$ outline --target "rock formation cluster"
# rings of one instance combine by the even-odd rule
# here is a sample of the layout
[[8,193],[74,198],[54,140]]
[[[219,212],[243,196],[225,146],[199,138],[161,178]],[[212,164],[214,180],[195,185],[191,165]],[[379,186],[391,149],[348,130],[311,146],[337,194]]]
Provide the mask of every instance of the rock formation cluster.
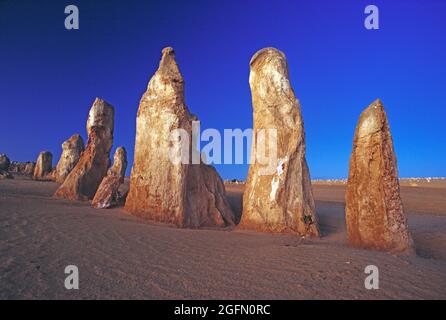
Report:
[[[120,189],[124,181],[127,164],[127,153],[124,147],[118,147],[115,152],[113,166],[110,168],[110,151],[113,144],[114,108],[104,100],[96,98],[89,112],[87,123],[88,140],[86,148],[80,135],[75,134],[62,144],[62,154],[54,171],[52,171],[52,154],[46,150],[40,153],[36,163],[11,162],[5,154],[0,154],[0,178],[12,178],[11,172],[32,175],[35,180],[54,180],[61,184],[53,197],[74,200],[92,200],[93,208],[106,208],[125,203],[125,211],[155,221],[193,228],[234,226],[235,216],[227,199],[224,183],[213,166],[192,160],[199,152],[192,135],[192,122],[198,118],[190,112],[185,102],[183,77],[176,62],[174,50],[169,47],[162,50],[162,58],[141,99],[137,115],[134,157],[128,194],[121,194]],[[239,227],[274,232],[292,232],[304,237],[319,237],[320,233],[316,214],[309,169],[307,163],[304,125],[300,104],[290,84],[288,66],[285,54],[274,48],[264,48],[251,58],[249,82],[252,94],[253,116],[253,134],[250,166],[243,196],[243,210]],[[401,199],[396,158],[388,120],[382,102],[378,99],[362,112],[355,131],[346,192],[346,218],[348,241],[352,246],[395,252],[412,253],[414,249]],[[232,184],[241,183],[233,179]]]
[[[266,48],[257,52],[251,60],[249,83],[251,88],[254,113],[253,118],[253,145],[248,176],[243,197],[243,213],[241,218],[240,227],[279,232],[294,232],[304,236],[319,236],[318,221],[316,215],[309,170],[305,156],[306,151],[304,125],[299,102],[296,98],[289,80],[287,60],[282,52],[273,48]],[[260,154],[263,149],[267,161],[261,161]],[[271,131],[276,135],[276,139],[267,138]]]
[[11,163],[8,170],[9,172],[14,173],[25,175],[29,175],[29,176],[33,175],[35,166],[35,163],[33,162],[25,162],[11,161]]
[[72,200],[85,200],[93,198],[110,165],[110,152],[113,142],[114,118],[114,108],[104,100],[96,98],[91,108],[88,116],[87,125],[88,140],[86,148],[76,165],[68,175],[63,183],[54,194],[54,197]]
[[52,153],[48,151],[43,151],[39,153],[34,170],[33,177],[34,180],[40,180],[44,181],[51,180],[52,169]]
[[125,204],[125,209],[132,214],[145,217],[149,219],[185,227],[218,226],[228,226],[233,225],[233,212],[225,196],[225,190],[223,182],[214,168],[204,164],[179,163],[170,158],[172,147],[171,133],[178,129],[185,133],[188,147],[186,153],[192,154],[192,121],[197,119],[189,111],[184,100],[184,81],[175,59],[174,49],[165,47],[162,52],[162,57],[158,69],[148,84],[147,90],[142,96],[138,110],[134,159],[131,175],[129,192]]
[[79,160],[81,155],[84,150],[84,142],[82,138],[79,134],[74,134],[62,144],[62,153],[60,158],[55,169],[53,177],[55,181],[59,183],[63,183],[68,175],[72,170],[75,166]]
[[127,153],[124,147],[118,147],[115,152],[114,157],[114,162],[112,167],[108,171],[106,176],[102,181],[93,199],[92,204],[94,208],[102,209],[111,207],[118,204],[122,197],[119,193],[119,187],[124,181],[125,174],[128,162],[127,161]]
[[346,218],[348,238],[349,243],[355,246],[387,251],[404,252],[413,252],[413,242],[409,232],[401,198],[396,157],[387,117],[382,102],[378,99],[362,112],[356,128],[350,162],[349,175],[346,193]]

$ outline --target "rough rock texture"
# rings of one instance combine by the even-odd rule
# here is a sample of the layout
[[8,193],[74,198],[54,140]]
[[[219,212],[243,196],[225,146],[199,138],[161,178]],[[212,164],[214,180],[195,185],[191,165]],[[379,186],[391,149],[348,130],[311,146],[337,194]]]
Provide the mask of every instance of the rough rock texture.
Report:
[[8,170],[11,163],[9,158],[8,158],[6,154],[0,154],[0,170]]
[[5,179],[12,179],[14,178],[12,174],[5,170],[1,169],[0,170],[0,180]]
[[127,166],[127,155],[126,151],[124,147],[118,147],[115,152],[114,157],[114,163],[112,167],[108,170],[107,175],[102,181],[94,197],[92,202],[92,206],[99,209],[106,208],[116,205],[119,201],[121,197],[118,191],[120,186],[124,181],[125,173]]
[[62,153],[54,172],[54,180],[59,183],[63,183],[68,175],[76,165],[80,158],[81,154],[84,150],[84,142],[82,138],[79,134],[73,135],[67,140],[62,144]]
[[86,148],[78,162],[74,168],[69,174],[63,183],[55,193],[53,197],[74,200],[85,200],[93,198],[110,165],[110,152],[113,142],[114,114],[114,108],[104,100],[96,98],[90,111],[87,122],[87,127],[88,139]]
[[349,175],[346,193],[346,220],[349,243],[355,246],[381,250],[403,252],[412,252],[413,243],[409,232],[400,194],[397,165],[393,144],[387,117],[382,104],[378,98],[361,115],[356,129],[350,163]]
[[173,224],[184,227],[219,226],[233,225],[233,212],[226,199],[224,184],[214,168],[203,164],[175,163],[170,160],[169,153],[171,149],[172,142],[169,138],[172,131],[176,129],[183,129],[188,135],[189,146],[191,146],[192,120],[197,120],[189,111],[184,101],[184,81],[175,60],[173,48],[165,48],[162,53],[162,57],[158,70],[149,82],[147,90],[142,97],[138,111],[134,160],[131,176],[129,193],[126,200],[125,209],[135,215],[142,216],[152,220]]
[[33,178],[35,180],[51,180],[52,169],[52,153],[47,151],[42,151],[39,155],[34,169]]
[[[311,185],[310,175],[305,156],[306,149],[304,127],[300,105],[294,94],[289,81],[287,60],[282,52],[274,48],[266,48],[257,52],[251,60],[249,81],[252,93],[253,111],[253,146],[251,156],[251,162],[243,198],[243,211],[239,227],[276,232],[290,232],[297,233],[303,236],[319,236],[319,231]],[[268,131],[261,129],[276,129],[277,144]],[[269,162],[258,157],[262,154],[269,155]]]
[[14,173],[28,175],[33,175],[34,171],[35,163],[33,162],[22,162],[12,161],[9,167],[8,171]]

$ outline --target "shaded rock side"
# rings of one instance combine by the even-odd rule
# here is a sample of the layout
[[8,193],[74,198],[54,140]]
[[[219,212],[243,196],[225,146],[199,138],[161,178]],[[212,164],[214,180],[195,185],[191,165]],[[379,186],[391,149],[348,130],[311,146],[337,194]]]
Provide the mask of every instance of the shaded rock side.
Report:
[[9,171],[11,163],[9,158],[8,158],[6,154],[0,154],[0,179],[11,179],[14,177],[7,171]]
[[7,155],[5,154],[0,154],[0,170],[9,170],[9,169],[11,162]]
[[387,117],[382,102],[378,99],[362,112],[355,133],[352,152],[350,162],[349,175],[346,192],[346,219],[348,238],[349,243],[354,246],[380,250],[412,253],[413,242],[409,232],[401,198],[396,157]]
[[62,153],[54,172],[54,180],[59,183],[63,183],[68,175],[73,169],[79,160],[84,149],[84,142],[82,138],[79,134],[74,134],[62,144]]
[[93,198],[110,165],[110,152],[113,142],[114,114],[114,108],[104,100],[96,98],[90,110],[87,122],[87,127],[88,139],[86,148],[76,165],[68,175],[63,183],[54,194],[54,197],[72,200],[85,200]]
[[192,121],[197,119],[189,111],[184,101],[184,82],[175,59],[173,48],[164,48],[162,54],[162,58],[158,69],[149,82],[147,90],[141,99],[137,115],[137,125],[134,158],[130,182],[130,187],[124,208],[132,214],[161,222],[174,224],[181,227],[224,226],[233,225],[233,212],[225,197],[225,189],[220,177],[214,169],[203,164],[178,163],[171,161],[169,155],[172,145],[170,138],[172,132],[179,129],[186,133],[189,146],[192,146]]
[[252,93],[253,115],[253,141],[251,153],[251,162],[243,198],[243,211],[239,227],[274,232],[286,232],[297,233],[303,236],[319,236],[318,220],[316,215],[309,170],[305,156],[306,151],[304,125],[299,102],[295,96],[289,80],[287,60],[282,52],[274,48],[266,48],[257,52],[251,60],[249,81]]
[[36,180],[40,180],[47,181],[53,179],[51,178],[52,172],[52,153],[47,151],[42,151],[39,155],[34,168],[33,179]]
[[14,178],[13,175],[9,172],[5,170],[1,169],[0,170],[0,180],[5,179],[12,179]]
[[107,175],[102,181],[94,197],[92,203],[92,207],[100,209],[109,208],[118,204],[120,200],[121,196],[118,191],[120,186],[124,181],[125,173],[127,166],[127,155],[126,151],[124,147],[118,147],[115,152],[114,157],[114,163],[112,167],[108,170]]

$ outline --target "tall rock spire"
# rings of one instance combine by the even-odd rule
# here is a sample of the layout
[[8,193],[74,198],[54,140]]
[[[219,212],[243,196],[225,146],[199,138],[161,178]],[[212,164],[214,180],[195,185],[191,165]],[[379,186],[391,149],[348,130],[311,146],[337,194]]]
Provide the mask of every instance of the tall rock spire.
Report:
[[319,231],[311,185],[310,175],[305,156],[306,151],[304,126],[299,102],[295,96],[289,80],[287,60],[282,52],[274,48],[266,48],[257,52],[251,60],[249,82],[251,87],[253,108],[253,146],[251,154],[251,162],[243,198],[243,212],[240,227],[257,229],[266,231],[289,232],[294,232],[304,236],[319,236]]
[[184,81],[175,59],[174,50],[170,47],[162,50],[162,57],[158,69],[151,79],[145,92],[141,99],[137,115],[136,136],[134,158],[131,176],[129,193],[126,200],[125,209],[135,215],[144,217],[156,221],[175,224],[183,227],[222,226],[233,225],[233,212],[225,197],[225,189],[222,181],[218,174],[212,167],[202,164],[190,164],[190,161],[176,162],[170,158],[172,147],[175,143],[172,139],[172,132],[181,132],[186,146],[185,157],[192,154],[192,121],[197,119],[189,112],[184,100]]
[[113,144],[114,116],[114,108],[104,100],[96,98],[89,112],[87,123],[88,142],[85,150],[73,170],[69,173],[64,182],[55,193],[53,197],[73,200],[85,200],[93,198],[110,165],[110,151]]
[[368,248],[388,251],[407,252],[413,251],[413,242],[409,232],[401,198],[396,158],[393,143],[387,118],[382,102],[378,99],[368,106],[362,113],[356,128],[350,162],[349,175],[346,193],[346,217],[348,240],[351,245]]
[[84,142],[82,138],[79,134],[74,134],[62,144],[62,153],[60,158],[55,169],[53,177],[55,181],[59,183],[63,183],[68,175],[75,166],[79,160],[81,155],[84,150]]

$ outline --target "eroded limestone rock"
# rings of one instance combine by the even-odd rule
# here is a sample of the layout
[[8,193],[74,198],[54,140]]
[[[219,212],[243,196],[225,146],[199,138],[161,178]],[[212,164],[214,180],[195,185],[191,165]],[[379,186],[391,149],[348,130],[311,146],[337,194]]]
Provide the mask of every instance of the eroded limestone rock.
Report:
[[287,60],[282,52],[274,48],[266,48],[257,52],[251,60],[249,81],[252,93],[253,111],[253,144],[250,167],[243,197],[243,211],[239,227],[276,232],[294,232],[304,236],[319,236],[318,221],[316,215],[309,170],[305,156],[306,151],[304,125],[299,102],[295,96],[289,80]]
[[42,151],[39,155],[34,169],[33,178],[35,180],[41,180],[45,181],[47,180],[51,180],[52,166],[52,153],[47,151]]
[[96,98],[90,111],[87,122],[87,127],[88,139],[86,148],[76,165],[56,192],[53,197],[74,200],[85,200],[93,198],[102,180],[106,174],[110,164],[110,152],[113,142],[114,114],[114,108],[104,100]]
[[108,208],[117,204],[120,200],[121,196],[118,191],[120,186],[124,181],[125,173],[127,166],[127,155],[126,151],[124,147],[118,147],[115,152],[114,157],[114,162],[112,167],[108,170],[107,175],[102,181],[94,197],[92,202],[92,206],[99,209]]
[[62,153],[54,172],[54,180],[59,183],[63,183],[68,175],[76,165],[80,158],[81,154],[84,150],[84,142],[82,138],[79,134],[74,134],[62,144]]
[[170,139],[173,130],[180,129],[188,135],[189,146],[191,146],[192,120],[196,119],[189,111],[184,101],[184,81],[175,60],[173,48],[164,48],[162,54],[162,58],[158,69],[149,82],[148,87],[141,100],[137,116],[137,123],[134,162],[131,175],[130,188],[125,205],[125,209],[133,214],[157,221],[173,224],[184,227],[221,226],[233,225],[233,212],[225,196],[225,189],[222,181],[214,168],[203,164],[175,163],[168,157],[173,143]]
[[10,160],[6,154],[0,154],[0,170],[8,170],[11,163]]
[[356,129],[350,161],[349,175],[346,193],[346,217],[348,240],[351,245],[381,250],[412,253],[413,242],[409,232],[401,198],[396,157],[387,117],[382,104],[379,98],[362,112]]

